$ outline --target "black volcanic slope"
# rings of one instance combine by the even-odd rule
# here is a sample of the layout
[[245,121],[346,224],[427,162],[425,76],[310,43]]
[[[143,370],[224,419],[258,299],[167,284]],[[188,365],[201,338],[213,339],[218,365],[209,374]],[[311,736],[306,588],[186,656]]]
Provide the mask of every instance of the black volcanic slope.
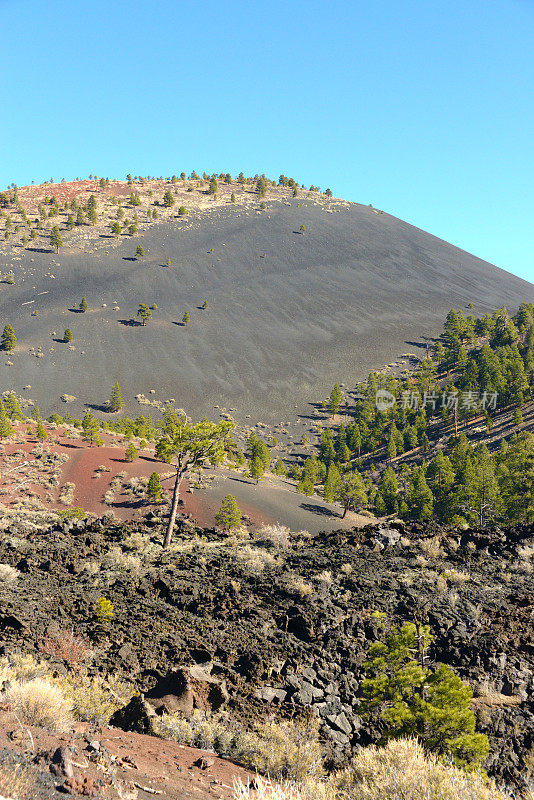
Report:
[[[79,399],[68,408],[74,414],[85,404],[106,401],[114,378],[119,379],[131,413],[146,411],[133,398],[138,392],[162,400],[172,397],[194,417],[214,415],[215,404],[270,421],[289,415],[289,409],[323,397],[336,380],[351,385],[369,371],[412,349],[407,343],[418,337],[439,333],[447,310],[473,302],[477,313],[506,304],[512,311],[522,300],[534,301],[534,286],[393,217],[356,204],[342,206],[332,214],[308,199],[290,204],[274,202],[261,214],[235,207],[209,212],[190,221],[160,224],[133,238],[125,237],[118,247],[107,247],[105,240],[89,253],[63,248],[59,254],[24,251],[19,259],[2,259],[0,269],[14,268],[17,285],[0,284],[1,324],[12,323],[21,344],[7,366],[8,355],[0,357],[1,386],[35,398],[44,413],[67,409],[59,398],[65,392]],[[151,325],[143,327],[124,324],[136,314],[138,302],[158,303]],[[54,340],[68,327],[73,330],[75,351]],[[68,310],[85,295],[92,310],[84,315]],[[148,253],[143,259],[130,260],[139,241]],[[189,327],[180,325],[185,309],[192,315]],[[210,308],[206,311],[197,309],[206,298]],[[42,347],[40,359],[29,349]],[[169,255],[173,266],[164,266]]]

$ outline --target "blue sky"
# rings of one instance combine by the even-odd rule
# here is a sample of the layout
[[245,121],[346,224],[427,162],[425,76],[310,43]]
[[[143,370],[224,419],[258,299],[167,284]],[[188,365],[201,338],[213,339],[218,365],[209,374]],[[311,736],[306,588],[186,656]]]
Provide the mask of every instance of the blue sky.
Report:
[[534,48],[534,0],[351,0],[243,2],[239,0],[147,3],[123,1],[0,0],[0,185],[93,175],[123,177],[126,173],[164,175],[190,170],[291,176],[307,185],[330,186],[335,195],[364,203],[371,203],[534,282],[534,251],[531,239],[534,216]]

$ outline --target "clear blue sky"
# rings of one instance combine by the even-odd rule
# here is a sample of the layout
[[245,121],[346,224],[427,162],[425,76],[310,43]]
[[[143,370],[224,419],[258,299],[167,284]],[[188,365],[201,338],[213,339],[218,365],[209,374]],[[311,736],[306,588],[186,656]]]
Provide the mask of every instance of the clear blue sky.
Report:
[[213,0],[137,2],[122,1],[0,0],[0,185],[93,175],[121,177],[128,173],[162,175],[194,170],[264,173],[275,178],[282,172],[305,184],[329,185],[337,196],[380,207],[517,274],[534,281],[533,223],[534,219],[534,0],[269,0]]

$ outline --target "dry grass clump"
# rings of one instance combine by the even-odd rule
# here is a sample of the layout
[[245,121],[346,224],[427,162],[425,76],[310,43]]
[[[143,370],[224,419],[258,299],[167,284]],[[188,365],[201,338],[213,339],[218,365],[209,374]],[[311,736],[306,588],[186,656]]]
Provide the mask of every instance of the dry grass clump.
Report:
[[36,678],[29,681],[15,681],[11,683],[3,694],[5,700],[10,704],[12,709],[25,724],[47,728],[56,732],[63,732],[72,722],[72,705],[64,696],[60,687],[43,678]]
[[48,673],[48,667],[45,662],[37,661],[32,655],[23,655],[16,652],[0,658],[0,685],[5,681],[30,681],[38,677],[42,677]]
[[237,548],[233,554],[240,561],[252,572],[258,573],[263,571],[266,567],[269,568],[280,566],[282,562],[281,559],[262,549],[256,548],[246,544],[245,546]]
[[296,593],[303,599],[308,599],[312,596],[313,592],[313,586],[305,581],[301,576],[296,575],[288,582],[288,588],[292,591]]
[[59,494],[59,502],[65,505],[69,505],[73,502],[75,490],[75,484],[71,482],[66,482],[62,487]]
[[433,538],[420,541],[420,547],[423,552],[426,555],[431,558],[437,558],[443,555],[440,545],[440,541],[438,537],[433,537]]
[[114,546],[107,552],[105,559],[112,567],[120,569],[130,570],[136,572],[140,570],[141,566],[141,559],[136,555],[124,553],[119,546]]
[[233,744],[234,734],[229,729],[225,719],[217,715],[209,716],[199,710],[195,710],[192,717],[186,719],[180,716],[165,714],[157,720],[158,732],[163,737],[186,745],[214,752],[221,756],[231,757],[233,750]]
[[0,584],[4,584],[13,583],[19,578],[20,572],[15,568],[7,564],[0,563]]
[[416,800],[505,800],[505,796],[493,784],[485,782],[476,775],[470,775],[457,768],[446,766],[433,755],[426,752],[416,739],[399,739],[390,741],[384,748],[373,746],[360,749],[352,760],[350,766],[333,776],[331,780],[333,796],[345,800]]
[[235,800],[302,800],[303,795],[296,785],[289,783],[280,784],[274,783],[271,779],[262,777],[258,775],[254,779],[254,783],[252,788],[250,782],[245,784],[240,780],[234,779],[233,791]]
[[323,771],[323,752],[318,740],[318,727],[316,721],[304,724],[291,720],[276,722],[270,720],[259,724],[254,733],[240,733],[236,738],[232,757],[247,767],[255,770],[274,780],[286,780],[300,783],[321,776]]
[[264,525],[257,531],[256,538],[263,541],[269,541],[277,547],[280,548],[286,548],[290,546],[291,542],[291,530],[286,526],[277,523],[270,525]]

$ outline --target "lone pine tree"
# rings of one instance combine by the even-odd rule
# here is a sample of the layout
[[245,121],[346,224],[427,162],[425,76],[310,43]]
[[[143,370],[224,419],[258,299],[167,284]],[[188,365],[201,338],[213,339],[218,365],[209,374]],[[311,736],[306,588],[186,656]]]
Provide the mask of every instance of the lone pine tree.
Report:
[[378,716],[385,729],[381,741],[404,736],[417,738],[425,748],[441,756],[451,758],[456,766],[466,767],[480,762],[489,752],[489,743],[485,735],[475,733],[475,715],[471,707],[473,693],[470,687],[459,678],[450,667],[443,664],[429,665],[428,651],[434,639],[428,626],[406,621],[402,626],[392,625],[384,640],[371,645],[364,667],[366,676],[362,684],[363,700],[360,706],[364,716]]
[[108,403],[108,410],[112,412],[117,412],[124,407],[124,402],[121,391],[120,386],[117,380],[116,380],[113,385],[110,397]]
[[73,335],[70,329],[71,328],[66,328],[64,334],[64,341],[68,343],[72,341],[73,339]]
[[137,316],[141,318],[142,325],[145,326],[150,321],[152,316],[152,312],[150,308],[147,304],[141,303],[140,304],[137,312]]
[[56,248],[56,252],[59,252],[59,248],[63,245],[63,241],[58,226],[54,226],[51,230],[50,237],[50,242],[51,246]]
[[14,433],[14,429],[9,420],[3,403],[0,398],[0,439],[8,438]]
[[228,531],[233,528],[237,527],[241,524],[242,516],[241,512],[233,495],[227,495],[223,501],[220,509],[215,518],[216,524]]
[[86,299],[85,296],[84,296],[81,301],[79,307],[81,312],[82,311],[84,314],[88,309],[88,304]]
[[6,324],[3,330],[1,339],[1,343],[2,349],[8,351],[12,351],[16,348],[17,342],[17,338],[13,328],[10,324]]
[[171,540],[177,512],[181,482],[188,472],[201,470],[208,462],[212,464],[219,463],[224,459],[225,447],[229,440],[230,434],[235,426],[232,422],[225,421],[218,423],[211,422],[205,419],[196,424],[189,424],[184,417],[179,417],[175,414],[167,414],[164,420],[163,434],[156,446],[156,458],[170,464],[175,462],[176,474],[170,513],[164,541],[164,547],[168,547]]
[[160,478],[158,472],[153,472],[150,477],[147,485],[146,492],[147,496],[155,502],[160,502],[162,494],[162,488]]

